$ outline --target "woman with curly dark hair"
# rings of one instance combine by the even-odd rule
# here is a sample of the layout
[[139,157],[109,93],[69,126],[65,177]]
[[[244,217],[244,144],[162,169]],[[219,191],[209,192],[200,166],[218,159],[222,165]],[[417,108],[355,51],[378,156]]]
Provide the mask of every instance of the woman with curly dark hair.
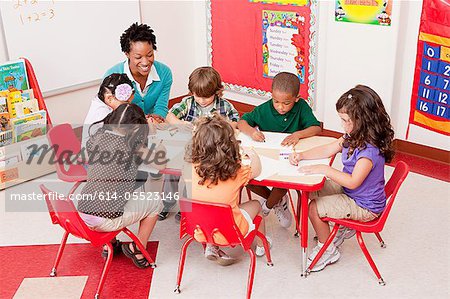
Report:
[[[308,259],[308,266],[313,260],[329,236],[330,232],[328,222],[322,221],[321,218],[328,217],[339,219],[347,218],[364,222],[373,220],[380,215],[386,205],[384,170],[385,162],[390,162],[394,156],[393,144],[394,132],[390,122],[390,118],[385,109],[381,99],[375,91],[365,85],[358,85],[342,95],[336,103],[336,107],[345,135],[333,143],[303,152],[291,155],[290,160],[292,164],[297,165],[300,160],[326,158],[342,151],[343,172],[326,165],[303,166],[300,171],[310,174],[323,174],[328,178],[322,190],[310,194],[311,202],[309,206],[309,217],[318,237],[318,245],[314,249]],[[311,271],[320,271],[328,265],[337,261],[341,255],[336,247],[341,245],[344,240],[353,236],[355,231],[343,226],[338,232],[334,240]]]
[[164,64],[155,60],[156,42],[156,37],[153,30],[146,24],[133,23],[120,37],[121,50],[125,53],[127,60],[119,63],[108,70],[103,77],[105,77],[113,73],[125,73],[133,83],[133,86],[136,92],[132,102],[142,108],[144,112],[150,120],[159,123],[164,121],[168,111],[168,102],[170,90],[172,83],[172,74],[170,69]]
[[[235,136],[235,132],[229,122],[216,113],[213,117],[200,118],[196,124],[192,141],[186,148],[185,161],[189,162],[183,166],[183,177],[186,183],[188,196],[196,200],[227,204],[232,208],[235,222],[244,236],[254,229],[253,219],[261,212],[261,204],[255,200],[251,200],[239,205],[239,198],[242,187],[247,184],[250,179],[258,175],[261,170],[259,158],[255,152],[242,153],[242,158],[239,143]],[[208,245],[205,251],[205,255],[208,259],[215,260],[222,265],[230,264],[228,256],[216,246]],[[260,256],[266,254],[262,242],[259,238],[256,253]],[[221,234],[214,237],[217,244],[226,244],[227,242]],[[201,232],[196,232],[195,239],[203,243],[206,239]],[[264,234],[265,229],[263,221],[258,230]]]

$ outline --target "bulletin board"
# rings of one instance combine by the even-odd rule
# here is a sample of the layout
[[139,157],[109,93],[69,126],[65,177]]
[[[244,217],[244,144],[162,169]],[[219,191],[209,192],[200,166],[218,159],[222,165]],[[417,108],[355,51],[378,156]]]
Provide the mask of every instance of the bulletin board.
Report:
[[301,97],[313,105],[315,97],[315,83],[317,52],[316,30],[317,0],[298,0],[294,1],[276,0],[265,1],[255,0],[208,0],[208,6],[209,34],[208,38],[209,62],[220,73],[226,89],[252,95],[269,96],[273,77],[277,72],[288,71],[296,74],[301,82],[300,89]]
[[446,135],[450,135],[450,5],[444,1],[436,0],[424,0],[419,31],[414,79],[411,102],[410,116],[409,123]]

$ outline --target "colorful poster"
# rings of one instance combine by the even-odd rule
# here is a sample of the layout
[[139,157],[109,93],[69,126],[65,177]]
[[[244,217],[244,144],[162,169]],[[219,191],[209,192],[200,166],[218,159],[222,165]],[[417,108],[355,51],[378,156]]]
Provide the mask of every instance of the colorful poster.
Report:
[[297,48],[294,42],[294,37],[299,34],[304,35],[304,24],[305,18],[294,12],[287,12],[263,10],[262,26],[263,42],[262,46],[263,68],[263,77],[272,78],[280,72],[286,71],[295,74],[299,77],[301,84],[304,83],[305,62],[303,58],[305,51],[303,43],[299,44]]
[[18,60],[16,61],[11,61],[0,65],[0,90],[8,90],[12,91],[19,90],[24,90],[29,89],[28,79],[27,76],[25,64],[23,60]]
[[259,3],[275,4],[286,5],[293,5],[304,6],[308,4],[308,0],[249,0],[250,2]]
[[410,115],[409,124],[414,124],[445,135],[450,135],[450,25],[446,16],[450,15],[450,4],[439,0],[424,0],[422,10],[418,41],[414,79],[411,101]]
[[336,0],[335,15],[335,20],[343,22],[350,22],[368,24],[387,26],[391,25],[392,0]]

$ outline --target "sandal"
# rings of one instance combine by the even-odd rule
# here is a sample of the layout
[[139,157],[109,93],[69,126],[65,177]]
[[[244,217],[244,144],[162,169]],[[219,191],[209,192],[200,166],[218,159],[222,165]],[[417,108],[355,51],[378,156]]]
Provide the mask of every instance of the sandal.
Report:
[[145,257],[143,257],[139,259],[135,256],[143,253],[139,250],[134,242],[132,242],[133,250],[134,251],[131,251],[128,244],[122,244],[122,251],[127,257],[132,259],[134,264],[139,268],[143,269],[147,268],[152,265],[147,261]]
[[[116,255],[121,253],[122,252],[121,243],[119,240],[115,239],[115,241],[111,243],[113,247],[113,255]],[[108,256],[108,250],[105,248],[103,248],[101,255],[105,260]]]

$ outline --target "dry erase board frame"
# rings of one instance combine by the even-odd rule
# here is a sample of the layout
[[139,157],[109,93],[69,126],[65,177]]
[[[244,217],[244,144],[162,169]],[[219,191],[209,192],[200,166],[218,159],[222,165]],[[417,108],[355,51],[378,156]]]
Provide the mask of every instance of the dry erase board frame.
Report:
[[[216,53],[214,35],[212,31],[218,26],[222,25],[214,24],[213,20],[214,8],[212,8],[213,2],[223,0],[207,0],[207,22],[208,64],[219,69],[226,89],[245,94],[267,98],[271,96],[270,90],[271,78],[257,78],[257,76],[263,77],[262,72],[256,73],[254,82],[262,82],[261,86],[256,86],[257,84],[246,84],[238,79],[234,79],[235,82],[230,82],[227,74],[220,70],[224,65],[217,65],[214,57],[221,54]],[[309,0],[308,3],[310,12],[309,21],[305,25],[309,30],[309,34],[305,38],[305,46],[307,50],[306,56],[308,60],[305,70],[305,84],[301,84],[301,95],[312,106],[315,101],[316,89],[317,40],[317,24],[318,4],[317,0]],[[257,22],[262,22],[262,10],[268,10],[293,12],[298,11],[297,6],[293,5],[288,5],[261,3],[252,3],[248,0],[239,0],[247,3],[245,5],[253,5],[260,10],[257,17],[260,16]],[[262,69],[262,59],[257,58],[258,54],[253,51],[253,56],[249,57],[258,69]],[[227,68],[234,68],[237,74],[240,68],[250,66],[235,65],[231,62],[226,65]],[[241,28],[236,34],[242,36],[249,35],[245,28]],[[231,40],[228,41],[230,47],[240,47]],[[260,47],[255,51],[262,51]],[[234,51],[230,48],[226,51]],[[229,17],[233,17],[232,13]],[[236,75],[235,78],[240,76]]]
[[124,30],[134,22],[141,22],[140,5],[139,0],[117,1],[68,1],[54,0],[52,1],[0,1],[0,9],[5,47],[9,61],[22,57],[28,58],[33,65],[42,90],[46,96],[57,94],[98,84],[106,70],[126,58],[121,51],[119,39]]

